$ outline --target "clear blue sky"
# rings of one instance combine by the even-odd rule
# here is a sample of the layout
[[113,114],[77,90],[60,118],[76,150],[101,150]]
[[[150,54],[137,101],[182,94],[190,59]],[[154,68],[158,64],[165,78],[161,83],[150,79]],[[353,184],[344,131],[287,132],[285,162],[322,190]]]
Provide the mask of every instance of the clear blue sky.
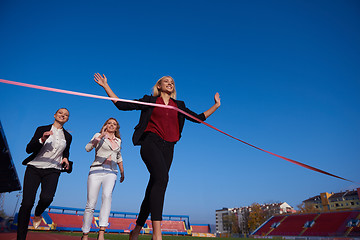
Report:
[[[171,75],[175,80],[179,99],[184,100],[189,108],[200,113],[209,108],[217,91],[221,94],[222,106],[207,122],[243,140],[265,149],[360,183],[360,6],[359,1],[257,1],[230,0],[226,1],[203,0],[159,1],[26,1],[3,0],[0,4],[0,78],[39,85],[101,95],[106,93],[92,80],[95,72],[105,73],[111,86],[120,98],[135,99],[149,93],[156,80],[165,75]],[[295,207],[304,200],[322,192],[335,192],[360,187],[354,184],[305,169],[245,145],[202,125],[186,122],[182,138],[176,147],[163,214],[188,214],[192,223],[215,223],[215,209],[249,205],[255,202],[261,203],[284,201]],[[73,135],[70,157],[75,163],[73,174],[62,174],[53,205],[85,208],[87,174],[94,155],[83,148],[108,117],[115,117],[120,121],[126,179],[124,183],[115,185],[112,210],[138,212],[149,175],[139,155],[139,148],[132,145],[131,138],[141,112],[119,112],[110,101],[92,99],[13,86],[0,83],[0,103],[1,119],[21,183],[26,168],[20,164],[27,155],[25,149],[37,126],[53,123],[54,110],[66,106],[70,111],[70,120],[65,126]],[[6,194],[5,210],[12,215],[16,201],[16,193]]]

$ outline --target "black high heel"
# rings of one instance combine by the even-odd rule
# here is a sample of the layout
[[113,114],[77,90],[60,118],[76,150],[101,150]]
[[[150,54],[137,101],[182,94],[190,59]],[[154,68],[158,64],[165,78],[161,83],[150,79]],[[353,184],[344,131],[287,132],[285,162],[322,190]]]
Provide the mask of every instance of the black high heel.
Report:
[[81,235],[81,240],[83,240],[84,236],[88,236],[88,233],[83,233],[82,237]]

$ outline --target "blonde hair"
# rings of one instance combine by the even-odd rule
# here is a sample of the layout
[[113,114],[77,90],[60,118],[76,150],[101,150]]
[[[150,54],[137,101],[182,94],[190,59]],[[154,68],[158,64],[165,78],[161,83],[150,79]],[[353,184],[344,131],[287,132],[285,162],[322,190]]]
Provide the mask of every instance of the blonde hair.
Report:
[[160,92],[158,88],[158,87],[161,83],[162,80],[166,78],[170,78],[173,82],[174,86],[174,90],[171,95],[170,97],[174,99],[176,99],[176,94],[175,83],[174,79],[170,76],[164,76],[160,78],[153,87],[152,89],[153,91],[153,96],[160,96]]
[[101,133],[101,131],[106,124],[107,126],[108,121],[113,120],[117,123],[117,126],[114,134],[117,138],[121,139],[119,131],[120,127],[120,126],[118,122],[115,118],[109,118],[103,125],[99,133]]

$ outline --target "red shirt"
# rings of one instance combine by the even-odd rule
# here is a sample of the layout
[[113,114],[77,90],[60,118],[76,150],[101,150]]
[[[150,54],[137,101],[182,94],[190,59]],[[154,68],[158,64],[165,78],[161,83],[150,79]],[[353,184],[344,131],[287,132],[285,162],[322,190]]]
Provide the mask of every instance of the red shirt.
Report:
[[[174,142],[178,141],[180,136],[179,132],[178,113],[176,110],[158,107],[154,107],[153,111],[145,132],[149,131],[155,133],[159,136],[166,141],[170,142]],[[165,104],[162,98],[158,97],[155,104],[161,104],[165,105]],[[171,98],[168,105],[171,106],[177,107],[177,105]]]

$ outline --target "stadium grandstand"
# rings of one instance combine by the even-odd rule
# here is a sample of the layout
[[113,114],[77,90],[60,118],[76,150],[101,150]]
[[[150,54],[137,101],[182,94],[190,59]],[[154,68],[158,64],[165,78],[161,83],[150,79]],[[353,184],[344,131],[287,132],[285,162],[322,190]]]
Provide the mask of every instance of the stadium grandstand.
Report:
[[[18,191],[21,190],[21,185],[17,173],[10,151],[6,138],[4,130],[0,120],[0,212],[3,213],[4,211],[4,204],[5,194],[8,192]],[[13,218],[11,217],[0,216],[0,232],[7,232],[13,230],[11,229]]]
[[214,237],[215,235],[211,233],[211,229],[209,224],[191,224],[191,230],[192,236],[201,237]]
[[[42,222],[37,230],[50,231],[81,231],[84,209],[73,208],[53,206],[50,206],[42,215]],[[197,224],[191,225],[190,223],[189,216],[185,215],[163,215],[163,220],[161,224],[162,233],[168,235],[178,235],[215,236],[210,233],[210,225],[206,224]],[[119,212],[111,211],[109,221],[109,225],[105,232],[112,233],[129,233],[135,226],[138,213],[124,212]],[[99,230],[98,219],[99,211],[95,210],[91,228],[91,231],[96,232]],[[152,234],[152,225],[151,220],[147,220],[142,231],[143,234]],[[33,230],[33,216],[31,216],[28,228]],[[15,216],[14,224],[17,225],[17,214]]]
[[252,236],[257,237],[263,237],[267,238],[272,237],[341,237],[356,238],[360,237],[360,210],[352,210],[348,211],[324,212],[315,213],[295,214],[290,214],[273,216],[252,233]]
[[4,130],[0,120],[0,160],[0,193],[10,192],[15,191],[21,190],[21,185],[17,174],[16,169],[11,156],[9,147],[6,139]]

